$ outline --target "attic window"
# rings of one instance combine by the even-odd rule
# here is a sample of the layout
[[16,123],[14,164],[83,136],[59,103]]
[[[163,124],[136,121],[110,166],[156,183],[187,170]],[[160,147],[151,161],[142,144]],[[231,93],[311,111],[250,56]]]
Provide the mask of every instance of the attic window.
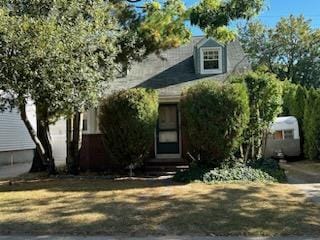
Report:
[[221,47],[215,47],[213,48],[201,48],[201,74],[215,74],[222,73],[222,51]]

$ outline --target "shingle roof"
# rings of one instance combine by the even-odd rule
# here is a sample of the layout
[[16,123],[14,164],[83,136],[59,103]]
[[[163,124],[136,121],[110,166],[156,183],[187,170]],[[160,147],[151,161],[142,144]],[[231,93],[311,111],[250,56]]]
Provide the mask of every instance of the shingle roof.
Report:
[[242,72],[250,68],[250,65],[245,55],[239,42],[235,41],[227,44],[227,73],[215,75],[200,75],[195,73],[193,55],[194,46],[201,41],[205,37],[193,37],[189,43],[177,48],[167,50],[161,53],[162,58],[160,58],[154,54],[151,55],[141,62],[135,63],[128,73],[126,77],[115,79],[110,85],[108,92],[136,87],[142,87],[156,89],[158,90],[160,95],[168,96],[180,94],[182,89],[195,83],[202,80],[210,79],[223,81],[230,73],[237,72]]

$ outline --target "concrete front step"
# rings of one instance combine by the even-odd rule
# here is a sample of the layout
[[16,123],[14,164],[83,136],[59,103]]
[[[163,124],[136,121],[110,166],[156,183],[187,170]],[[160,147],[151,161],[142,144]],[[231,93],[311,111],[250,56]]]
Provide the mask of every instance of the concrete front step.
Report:
[[146,175],[155,176],[174,175],[177,171],[181,170],[185,170],[189,168],[189,166],[187,162],[182,159],[153,159],[146,161],[144,165],[144,170]]
[[163,170],[170,171],[184,170],[189,168],[189,166],[187,165],[177,165],[179,166],[175,165],[148,165],[144,167],[145,170],[150,171],[160,170],[163,171]]
[[182,163],[186,163],[184,162],[186,161],[180,158],[152,158],[154,159],[149,159],[144,162],[147,163],[180,163],[178,162]]
[[156,177],[163,176],[174,176],[176,173],[176,171],[146,171],[145,174],[147,176],[158,176]]

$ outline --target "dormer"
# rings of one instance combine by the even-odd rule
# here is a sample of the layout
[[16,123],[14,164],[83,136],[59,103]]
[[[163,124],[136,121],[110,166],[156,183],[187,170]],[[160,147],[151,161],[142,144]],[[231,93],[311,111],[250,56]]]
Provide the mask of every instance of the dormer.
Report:
[[200,42],[195,45],[193,54],[195,70],[196,74],[205,75],[210,75],[221,74],[226,73],[227,69],[227,51],[226,46],[218,42],[214,39],[210,37],[211,38],[203,38]]

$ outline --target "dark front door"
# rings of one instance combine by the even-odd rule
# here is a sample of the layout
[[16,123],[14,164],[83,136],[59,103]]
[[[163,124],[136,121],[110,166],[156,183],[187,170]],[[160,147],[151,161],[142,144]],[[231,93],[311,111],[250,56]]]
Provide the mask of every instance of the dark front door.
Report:
[[159,116],[156,135],[157,141],[157,154],[179,154],[179,127],[178,108],[178,104],[160,104],[159,109]]

